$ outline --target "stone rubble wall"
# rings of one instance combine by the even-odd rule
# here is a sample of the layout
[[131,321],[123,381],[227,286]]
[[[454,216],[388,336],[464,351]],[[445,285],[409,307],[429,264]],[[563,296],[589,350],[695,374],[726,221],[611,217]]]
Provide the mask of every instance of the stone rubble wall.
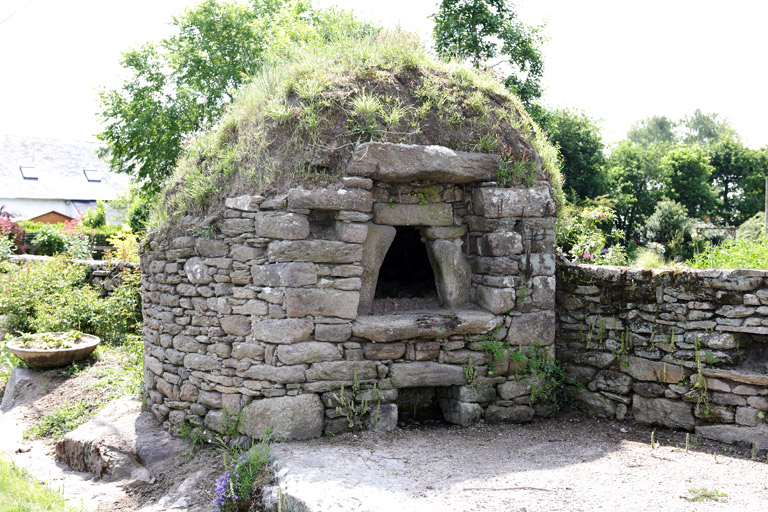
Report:
[[[480,348],[483,340],[494,338],[521,347],[537,345],[554,357],[555,316],[554,203],[549,185],[542,176],[532,187],[502,188],[463,171],[486,161],[489,155],[459,154],[443,148],[377,144],[356,152],[349,174],[337,187],[314,189],[295,188],[279,195],[246,195],[227,199],[220,215],[203,236],[150,237],[142,257],[146,392],[151,411],[168,426],[186,423],[223,431],[227,414],[242,412],[241,433],[256,438],[270,425],[278,437],[307,438],[348,429],[348,419],[336,409],[342,385],[348,398],[355,381],[361,386],[357,399],[368,397],[377,417],[373,428],[391,428],[396,421],[398,389],[436,387],[445,419],[462,425],[478,421],[530,421],[534,414],[551,414],[552,404],[531,405],[526,380],[512,375],[509,365],[488,376],[488,354]],[[378,268],[394,235],[394,226],[419,226],[434,268],[440,267],[436,281],[442,304],[441,310],[378,316],[369,314]],[[440,153],[441,171],[418,167],[434,161],[425,152]],[[384,165],[395,149],[403,165]],[[397,167],[406,167],[407,175],[397,175]],[[478,377],[466,382],[473,369]]]
[[692,431],[704,437],[729,442],[754,443],[758,450],[768,448],[768,387],[768,272],[751,270],[656,270],[567,264],[558,262],[556,356],[564,365],[568,376],[579,384],[568,389],[569,397],[594,416],[621,419],[633,417],[636,422]]

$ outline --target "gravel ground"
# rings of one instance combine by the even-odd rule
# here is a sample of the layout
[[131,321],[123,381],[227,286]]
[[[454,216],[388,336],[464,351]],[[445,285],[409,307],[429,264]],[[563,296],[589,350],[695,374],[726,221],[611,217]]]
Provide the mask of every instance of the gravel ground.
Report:
[[[283,443],[275,448],[278,477],[285,500],[297,499],[310,511],[362,511],[433,512],[463,511],[504,512],[620,510],[624,511],[761,510],[768,506],[768,466],[763,452],[754,455],[763,462],[750,460],[751,450],[691,438],[689,452],[684,451],[685,434],[663,431],[654,433],[661,446],[652,449],[650,441],[651,430],[626,423],[600,422],[572,413],[526,425],[477,426],[465,429],[443,426],[401,430],[384,434],[352,434],[308,442]],[[689,501],[700,490],[726,494],[720,500]]]

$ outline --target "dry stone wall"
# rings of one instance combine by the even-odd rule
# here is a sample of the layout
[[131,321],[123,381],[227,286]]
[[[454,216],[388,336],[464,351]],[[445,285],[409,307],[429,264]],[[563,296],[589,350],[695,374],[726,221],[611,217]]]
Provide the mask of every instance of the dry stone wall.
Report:
[[[338,186],[318,189],[294,188],[284,193],[230,197],[203,236],[151,236],[142,258],[146,390],[151,411],[168,425],[187,423],[222,431],[228,414],[242,413],[241,433],[256,438],[269,426],[281,438],[313,438],[325,432],[339,432],[366,418],[363,400],[372,408],[370,426],[390,429],[397,421],[398,390],[409,388],[438,388],[439,404],[447,421],[466,425],[476,421],[530,421],[534,414],[550,414],[551,404],[530,404],[530,389],[524,377],[511,375],[509,364],[488,375],[489,354],[481,349],[482,341],[492,339],[523,347],[539,345],[545,353],[554,356],[555,313],[554,204],[549,183],[539,174],[533,186],[501,188],[492,180],[499,163],[490,155],[460,153],[441,147],[366,143],[357,148],[346,176]],[[383,315],[372,314],[378,271],[400,225],[419,229],[434,273],[440,308]]]
[[749,270],[657,270],[563,264],[558,264],[556,357],[565,365],[567,374],[579,385],[569,388],[569,396],[592,415],[618,419],[631,418],[640,423],[688,430],[705,437],[728,442],[754,443],[757,449],[768,449],[768,428],[765,418],[768,413],[768,272]]

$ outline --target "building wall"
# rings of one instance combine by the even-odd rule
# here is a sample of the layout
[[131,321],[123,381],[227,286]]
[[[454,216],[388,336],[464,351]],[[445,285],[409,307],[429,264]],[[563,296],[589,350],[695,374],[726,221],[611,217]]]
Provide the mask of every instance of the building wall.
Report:
[[[306,438],[345,430],[359,419],[378,429],[396,423],[399,396],[415,389],[433,389],[446,420],[460,424],[507,421],[524,422],[554,412],[551,400],[538,401],[522,366],[501,360],[491,369],[484,343],[491,342],[520,349],[535,347],[542,359],[554,355],[554,205],[549,186],[544,179],[529,187],[500,188],[494,183],[473,179],[460,183],[419,180],[407,183],[348,176],[339,187],[308,190],[299,188],[266,197],[250,195],[228,198],[220,215],[198,236],[154,236],[142,258],[146,389],[151,411],[168,426],[188,423],[222,431],[227,413],[243,412],[240,432],[258,438],[266,427],[273,427],[279,437]],[[391,241],[393,226],[419,226],[436,272],[443,307],[436,310],[402,312],[395,315],[377,315],[360,305],[370,298],[374,274]]]
[[593,415],[692,431],[704,437],[730,442],[738,441],[755,444],[758,449],[768,448],[768,427],[765,419],[768,409],[768,272],[751,270],[657,270],[558,264],[556,356],[563,364],[574,385],[569,388],[569,397]]

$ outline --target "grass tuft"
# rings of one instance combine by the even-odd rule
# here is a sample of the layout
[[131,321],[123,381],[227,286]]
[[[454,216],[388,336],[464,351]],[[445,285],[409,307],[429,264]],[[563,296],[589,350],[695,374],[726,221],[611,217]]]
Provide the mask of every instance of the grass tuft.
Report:
[[7,455],[0,454],[0,511],[75,512],[82,509],[70,507],[61,494],[33,480],[26,471],[13,463]]

